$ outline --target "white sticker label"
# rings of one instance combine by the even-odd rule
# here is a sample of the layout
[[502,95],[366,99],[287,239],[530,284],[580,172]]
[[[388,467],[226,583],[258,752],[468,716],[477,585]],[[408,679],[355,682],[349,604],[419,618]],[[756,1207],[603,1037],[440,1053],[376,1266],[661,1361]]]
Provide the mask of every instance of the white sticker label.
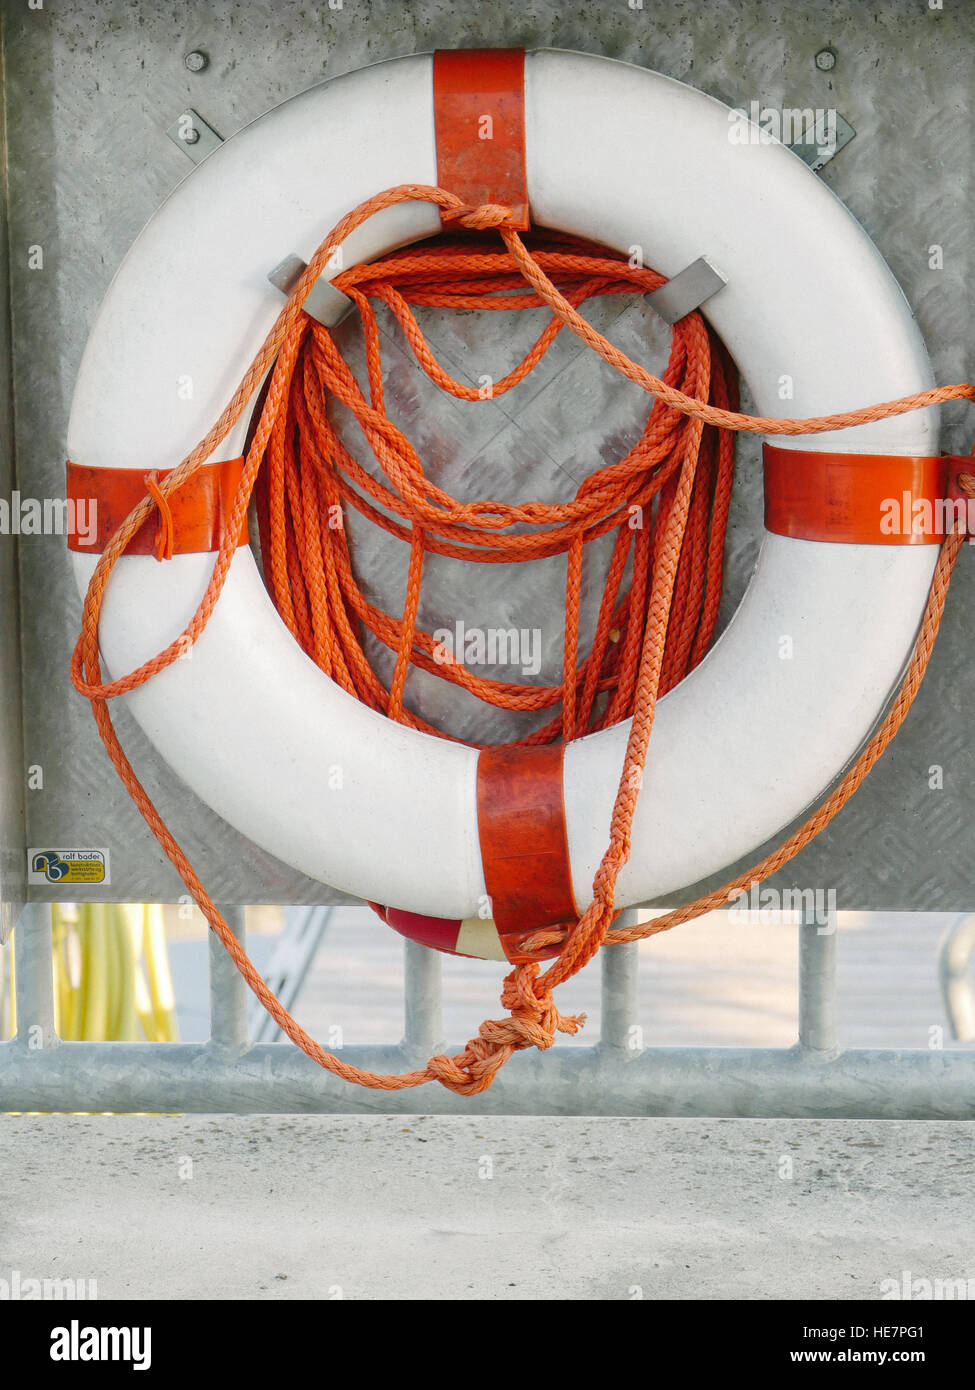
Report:
[[35,848],[28,851],[28,883],[37,885],[110,883],[110,865],[108,849],[63,849]]

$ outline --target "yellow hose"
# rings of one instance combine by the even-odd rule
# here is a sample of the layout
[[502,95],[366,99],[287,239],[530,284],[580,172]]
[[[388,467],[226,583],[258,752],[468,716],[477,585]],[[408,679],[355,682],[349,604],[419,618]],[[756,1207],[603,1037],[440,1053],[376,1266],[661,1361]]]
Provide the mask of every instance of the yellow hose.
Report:
[[59,966],[64,972],[57,977],[64,980],[64,996],[61,1002],[62,1023],[59,1029],[60,1035],[67,1040],[78,1040],[81,1029],[83,990],[83,974],[82,943],[79,928],[79,911],[75,904],[63,904],[56,909],[56,918],[62,926]]
[[106,1007],[104,1017],[102,1040],[116,1039],[119,1035],[119,1010],[122,988],[119,943],[119,933],[117,929],[116,911],[113,905],[104,905],[104,945],[106,960]]
[[139,937],[133,935],[133,928],[138,931],[139,923],[132,920],[139,909],[125,903],[115,906],[116,921],[114,925],[114,932],[117,940],[120,965],[120,992],[117,1033],[118,1040],[135,1042],[139,1037],[139,1028],[136,1013],[136,971],[138,967]]
[[17,1031],[16,1010],[16,995],[15,956],[12,940],[3,948],[5,960],[7,966],[5,984],[9,1018],[8,1037],[14,1037]]
[[[162,908],[157,904],[57,904],[52,907],[52,936],[55,1022],[58,1035],[66,1041],[177,1041],[178,1029]],[[0,976],[0,1027],[5,1016],[10,1025],[2,1030],[10,1037],[17,1033],[13,942],[3,949]],[[4,1011],[2,1004],[5,998],[10,1006]]]
[[83,1013],[82,1036],[85,1040],[94,1041],[104,1040],[107,1034],[110,944],[107,937],[106,908],[102,903],[85,904],[80,910],[84,935],[84,983],[85,993]]
[[145,904],[143,911],[143,943],[156,1028],[157,1039],[161,1041],[177,1041],[178,1037],[174,995],[167,951],[162,908],[157,904]]

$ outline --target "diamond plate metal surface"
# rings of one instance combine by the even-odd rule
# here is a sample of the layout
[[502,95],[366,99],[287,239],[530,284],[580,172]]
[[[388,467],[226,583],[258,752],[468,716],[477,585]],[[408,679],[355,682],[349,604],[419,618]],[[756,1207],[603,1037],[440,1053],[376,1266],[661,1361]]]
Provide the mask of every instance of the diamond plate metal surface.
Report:
[[[881,6],[720,1],[697,7],[665,0],[635,10],[627,4],[410,3],[332,8],[283,3],[216,4],[177,0],[163,11],[146,3],[60,1],[39,11],[5,0],[4,13],[17,465],[20,489],[40,497],[62,493],[65,427],[75,374],[91,323],[111,276],[142,226],[187,171],[186,157],[165,135],[176,111],[201,108],[227,138],[277,103],[329,76],[398,54],[462,45],[551,46],[589,50],[655,68],[733,105],[837,106],[857,130],[857,139],[819,175],[845,201],[882,250],[915,310],[941,383],[969,379],[975,255],[970,127],[975,8],[953,4],[938,12],[910,0]],[[975,589],[971,552],[964,552],[928,680],[901,734],[859,794],[828,830],[778,877],[781,885],[835,889],[840,909],[971,909],[975,760],[965,716],[975,692],[968,650]],[[421,378],[386,321],[391,408],[437,478],[462,496],[566,498],[595,463],[617,457],[636,438],[645,404],[640,392],[601,366],[563,332],[536,373],[507,398],[470,407],[440,396]],[[66,673],[80,612],[62,537],[23,537],[19,547],[26,764],[44,767],[44,789],[28,792],[25,843],[109,847],[113,880],[105,898],[176,901],[185,889],[137,814],[102,750],[85,704],[73,693]],[[125,746],[217,901],[310,903],[345,900],[267,855],[210,813],[165,766],[123,710],[119,720]],[[544,562],[530,575],[497,567],[466,568],[434,556],[420,619],[431,624],[457,609],[472,623],[542,627],[542,680],[557,675],[564,561]],[[507,315],[423,315],[436,354],[463,379],[500,375],[534,339],[545,314]],[[742,438],[730,529],[723,623],[741,598],[761,540],[761,481],[757,442]],[[414,676],[407,693],[428,716],[463,737],[502,738],[527,727],[510,716],[486,718],[482,707],[428,678]],[[652,368],[666,351],[665,329],[643,306],[607,300],[591,310],[598,327]],[[406,553],[352,521],[357,561],[373,595],[392,607],[401,602]],[[960,453],[972,442],[972,416],[950,406],[944,410],[944,448]],[[200,75],[187,72],[182,56],[190,45],[205,48],[212,62]],[[583,625],[592,624],[601,579],[589,570]],[[817,71],[813,57],[828,42],[838,55],[832,72]],[[27,271],[27,247],[41,243],[44,273]],[[929,267],[930,247],[942,247],[943,269]],[[0,537],[0,565],[9,564],[10,542]],[[346,324],[341,331],[355,361],[354,334]]]
[[[0,946],[8,938],[26,894],[25,877],[20,663],[16,549],[8,537],[0,535],[0,593],[5,599],[0,605],[0,707],[4,711],[0,727]],[[6,215],[5,179],[0,175],[0,374],[0,497],[9,497],[15,485],[14,435],[9,287],[10,283]],[[0,143],[4,137],[4,115],[0,109]]]

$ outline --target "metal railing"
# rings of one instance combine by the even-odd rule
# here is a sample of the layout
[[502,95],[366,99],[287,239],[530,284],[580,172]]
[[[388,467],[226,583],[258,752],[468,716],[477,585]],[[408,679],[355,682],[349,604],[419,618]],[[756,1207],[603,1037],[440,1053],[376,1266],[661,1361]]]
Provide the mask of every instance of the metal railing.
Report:
[[[511,1059],[489,1091],[473,1099],[459,1098],[434,1084],[413,1091],[379,1092],[351,1086],[323,1071],[288,1042],[248,1042],[248,990],[215,937],[210,940],[210,1040],[205,1043],[64,1042],[56,1036],[49,904],[26,907],[14,934],[18,1031],[15,1039],[0,1045],[0,1111],[231,1112],[383,1112],[975,1119],[975,1050],[839,1049],[836,1034],[836,934],[813,919],[800,923],[798,1041],[792,1048],[702,1047],[644,1047],[636,1016],[638,946],[605,947],[601,954],[602,1028],[597,1045],[555,1046],[543,1055],[530,1050]],[[386,1072],[413,1068],[443,1046],[441,960],[436,952],[405,942],[405,1034],[401,1045],[344,1047],[341,1057],[356,1066]],[[222,909],[241,942],[245,935],[243,908]]]
[[972,985],[970,968],[975,951],[975,914],[964,914],[957,919],[944,935],[939,950],[939,978],[944,1006],[954,1039],[964,1041],[975,1040],[975,990]]

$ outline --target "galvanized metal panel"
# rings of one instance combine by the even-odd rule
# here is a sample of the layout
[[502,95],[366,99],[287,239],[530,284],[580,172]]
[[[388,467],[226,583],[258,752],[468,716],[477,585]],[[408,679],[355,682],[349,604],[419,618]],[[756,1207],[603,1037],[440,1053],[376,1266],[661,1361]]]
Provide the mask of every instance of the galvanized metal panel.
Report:
[[[19,585],[16,538],[0,532],[0,708],[4,712],[0,721],[0,945],[8,938],[26,896],[25,859],[24,768],[22,758],[20,642],[18,593]],[[7,194],[5,170],[0,172],[0,497],[9,499],[16,485],[13,409],[13,364],[11,344],[9,291],[10,275],[7,224]],[[4,111],[0,108],[0,149],[4,148],[6,135]]]
[[[975,10],[956,6],[937,12],[912,3],[856,10],[843,3],[718,3],[692,10],[674,0],[647,5],[470,6],[427,0],[393,6],[177,3],[161,12],[148,4],[61,2],[41,10],[5,5],[18,473],[24,494],[56,497],[63,486],[63,441],[72,385],[88,329],[108,281],[142,224],[191,166],[165,131],[191,107],[225,136],[316,81],[382,58],[441,46],[514,44],[586,49],[656,68],[734,105],[836,106],[858,135],[820,174],[862,221],[902,283],[922,326],[940,382],[972,377],[965,354],[973,308],[972,172],[968,140]],[[974,694],[966,647],[975,579],[965,552],[927,684],[898,740],[848,809],[777,881],[835,891],[840,909],[969,908],[975,759],[964,717]],[[636,438],[646,401],[562,334],[538,372],[507,398],[470,408],[440,396],[418,376],[386,322],[392,409],[439,479],[462,496],[567,498],[594,462],[616,457]],[[175,900],[184,890],[116,778],[66,673],[80,609],[59,536],[21,538],[26,763],[43,766],[45,787],[28,795],[28,843],[110,848],[113,875],[103,897]],[[123,738],[153,795],[218,901],[303,903],[339,898],[266,855],[212,815],[168,770],[122,711]],[[471,624],[542,627],[544,678],[558,675],[563,562],[476,571],[433,558],[421,620],[436,625],[458,608]],[[517,322],[486,315],[422,316],[438,356],[467,380],[500,373],[532,341],[546,315],[538,311]],[[760,542],[761,486],[757,445],[743,438],[730,535],[724,621],[743,593]],[[460,736],[502,739],[527,728],[417,675],[407,690],[426,714]],[[402,600],[406,553],[352,521],[357,561],[372,593],[394,609]],[[644,306],[597,305],[593,321],[649,365],[660,365],[667,336]],[[946,408],[944,447],[961,452],[972,436],[971,415]],[[600,577],[590,566],[583,617],[592,624]],[[25,250],[35,243],[44,247],[45,271],[27,272]],[[192,74],[182,60],[192,48],[209,54],[208,68]],[[836,66],[823,73],[813,59],[827,43],[837,52]],[[943,269],[928,265],[933,245],[943,247]],[[929,787],[934,766],[943,768],[943,789]],[[54,886],[30,890],[33,897],[61,896]],[[356,360],[352,329],[342,334]]]
[[[5,1110],[182,1113],[366,1113],[433,1114],[624,1115],[975,1120],[971,1055],[962,1051],[855,1049],[827,1061],[804,1049],[714,1048],[654,1048],[621,1063],[617,1049],[584,1046],[525,1052],[513,1059],[487,1092],[471,1097],[454,1095],[436,1084],[405,1091],[362,1091],[320,1069],[292,1045],[262,1042],[244,1051],[212,1044],[61,1043],[39,1052],[17,1041],[0,1045],[0,1104]],[[415,1065],[416,1055],[405,1049],[372,1045],[342,1049],[342,1060],[351,1066],[382,1072],[401,1072]]]

